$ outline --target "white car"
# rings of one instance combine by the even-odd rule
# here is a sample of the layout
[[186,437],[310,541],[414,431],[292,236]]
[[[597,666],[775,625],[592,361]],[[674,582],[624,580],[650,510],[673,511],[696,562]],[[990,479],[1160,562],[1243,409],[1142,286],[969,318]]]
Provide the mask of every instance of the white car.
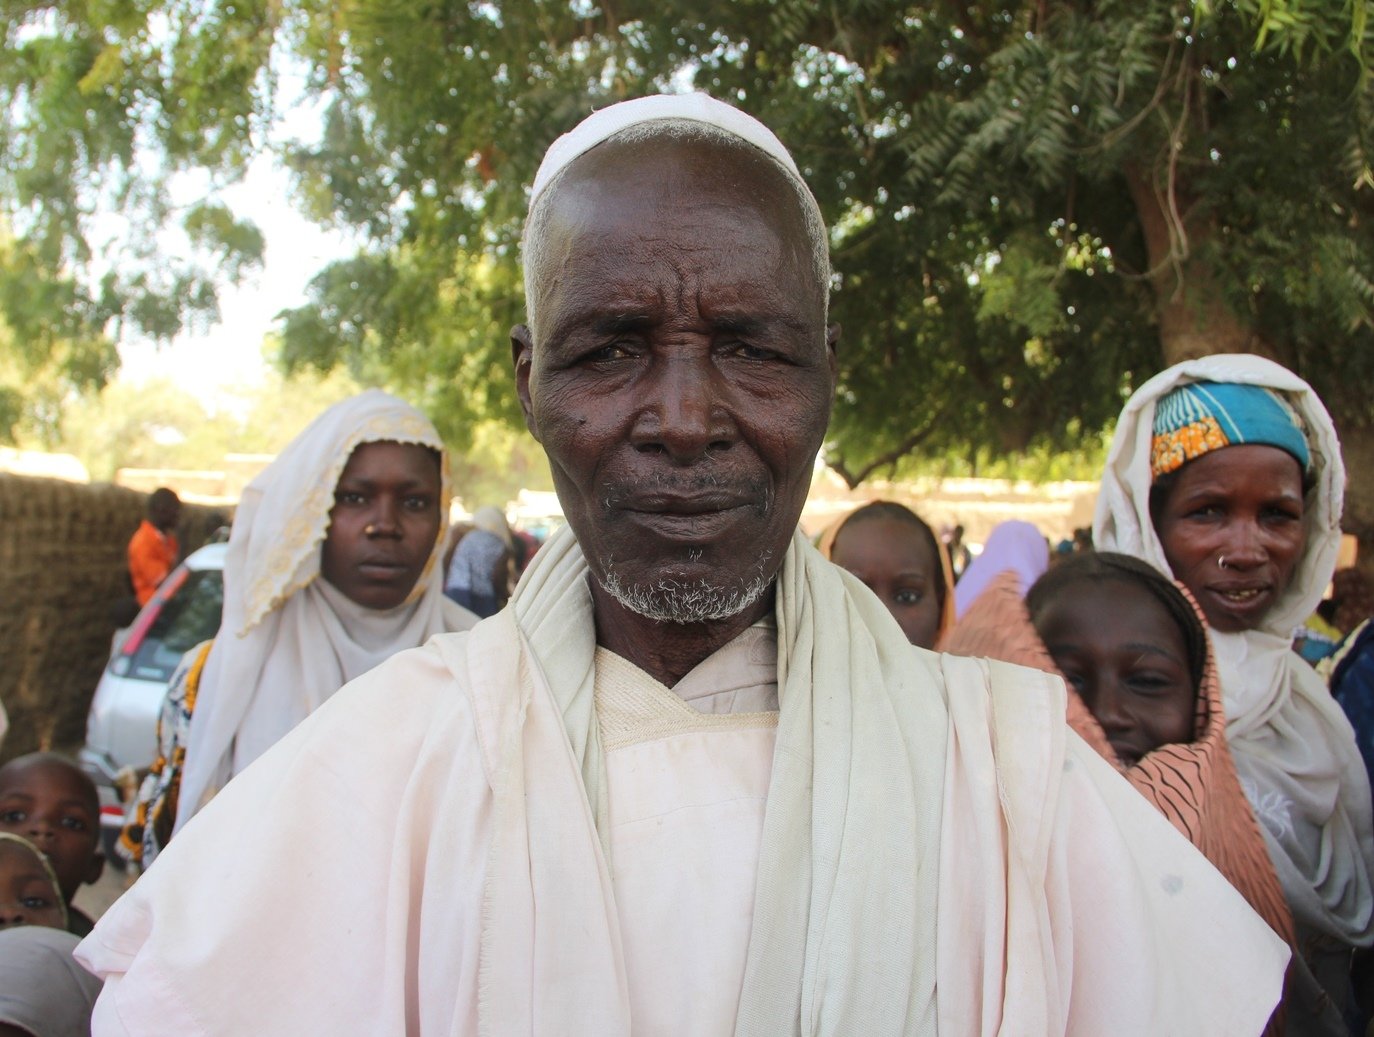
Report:
[[228,544],[211,542],[192,553],[167,577],[130,626],[117,639],[109,661],[94,694],[88,714],[85,746],[78,753],[78,764],[95,780],[101,801],[102,838],[108,859],[119,865],[111,849],[125,818],[116,778],[125,768],[141,773],[151,766],[158,752],[156,727],[171,675],[185,653],[198,644],[215,636],[219,627],[223,600],[222,572]]

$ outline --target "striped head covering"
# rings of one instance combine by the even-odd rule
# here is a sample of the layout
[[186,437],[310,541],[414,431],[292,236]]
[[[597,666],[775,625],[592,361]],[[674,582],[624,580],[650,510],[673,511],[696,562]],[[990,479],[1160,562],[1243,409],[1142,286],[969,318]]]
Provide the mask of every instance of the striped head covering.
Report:
[[1295,409],[1273,390],[1252,384],[1199,381],[1180,386],[1159,401],[1154,414],[1150,472],[1155,479],[1172,472],[1205,453],[1231,445],[1254,444],[1273,446],[1292,454],[1305,472],[1310,468],[1311,456],[1303,422]]

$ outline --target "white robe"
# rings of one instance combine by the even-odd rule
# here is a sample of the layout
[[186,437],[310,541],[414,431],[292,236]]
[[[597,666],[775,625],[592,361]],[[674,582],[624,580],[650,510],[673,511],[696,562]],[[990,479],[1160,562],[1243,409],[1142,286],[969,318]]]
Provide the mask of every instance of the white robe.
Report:
[[[787,674],[800,670],[794,638],[796,589],[779,588],[780,726],[759,717],[694,715],[621,659],[594,666],[608,831],[599,831],[573,746],[547,672],[509,610],[464,634],[442,636],[353,682],[216,797],[84,942],[79,957],[108,980],[92,1028],[95,1034],[317,1033],[402,1034],[912,1033],[1257,1034],[1277,1000],[1288,951],[1221,876],[1109,766],[1063,728],[1063,700],[1042,675],[906,649],[914,693],[945,699],[947,720],[930,737],[944,785],[915,790],[939,819],[922,853],[939,865],[908,876],[881,865],[864,883],[845,880],[882,857],[890,833],[869,829],[807,836],[795,859],[777,854],[784,775],[798,767]],[[876,770],[856,744],[842,828],[903,800],[900,771]],[[797,560],[813,582],[845,587],[850,604],[891,645],[902,635],[873,598],[811,554]],[[934,960],[907,983],[902,942],[877,937],[898,907]],[[799,874],[808,917],[790,921],[784,881]],[[809,860],[834,835],[842,860]],[[786,959],[793,951],[806,972],[791,988]],[[807,933],[800,946],[781,939],[795,920]],[[811,820],[819,831],[835,821],[822,811]]]

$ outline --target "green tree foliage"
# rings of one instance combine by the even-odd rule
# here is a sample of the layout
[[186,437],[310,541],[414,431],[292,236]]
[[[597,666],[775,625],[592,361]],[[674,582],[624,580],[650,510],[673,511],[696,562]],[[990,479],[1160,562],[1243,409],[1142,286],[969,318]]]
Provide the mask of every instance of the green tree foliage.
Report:
[[[110,313],[157,330],[212,302],[196,273],[150,266],[156,227],[178,220],[206,260],[233,273],[254,260],[261,240],[212,199],[180,211],[168,202],[175,177],[200,169],[213,185],[240,173],[248,156],[279,141],[285,80],[322,114],[319,125],[279,148],[297,177],[299,204],[318,221],[355,230],[367,245],[314,279],[309,304],[283,316],[283,357],[292,368],[346,365],[364,381],[384,380],[422,399],[457,443],[486,419],[515,420],[505,331],[521,314],[517,243],[528,185],[544,147],[594,106],[657,89],[703,88],[760,115],[794,151],[833,229],[834,315],[846,328],[830,461],[851,482],[907,459],[1094,448],[1128,391],[1168,360],[1217,349],[1247,348],[1275,354],[1319,385],[1348,430],[1372,420],[1374,253],[1369,234],[1371,97],[1366,0],[1026,0],[896,3],[889,0],[480,0],[409,5],[390,0],[176,0],[42,4],[0,1],[5,23],[1,188],[20,242],[81,292],[93,322]],[[91,242],[91,202],[112,193],[129,208],[134,263],[105,268]]]

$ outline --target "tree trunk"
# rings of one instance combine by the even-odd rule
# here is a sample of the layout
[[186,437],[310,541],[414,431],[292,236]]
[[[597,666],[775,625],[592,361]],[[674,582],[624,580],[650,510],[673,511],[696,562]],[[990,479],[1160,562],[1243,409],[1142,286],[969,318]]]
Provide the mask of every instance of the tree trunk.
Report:
[[1343,530],[1355,536],[1359,544],[1357,565],[1374,584],[1374,479],[1369,478],[1374,471],[1374,426],[1341,422],[1337,416],[1337,423],[1347,474],[1347,485],[1342,523]]
[[1255,353],[1277,359],[1277,351],[1252,324],[1233,311],[1222,298],[1211,270],[1194,255],[1196,247],[1208,239],[1210,227],[1174,214],[1180,210],[1175,187],[1175,203],[1171,208],[1168,190],[1151,172],[1132,165],[1126,169],[1126,178],[1145,239],[1150,280],[1155,296],[1159,335],[1165,366],[1215,353]]

